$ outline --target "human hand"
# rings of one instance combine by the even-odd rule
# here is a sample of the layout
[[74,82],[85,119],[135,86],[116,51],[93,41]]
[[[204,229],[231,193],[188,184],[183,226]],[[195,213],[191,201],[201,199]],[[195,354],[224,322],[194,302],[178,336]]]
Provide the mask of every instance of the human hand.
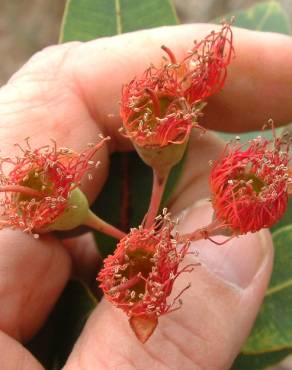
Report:
[[[205,241],[197,242],[194,247],[199,250],[202,265],[176,282],[175,289],[179,291],[190,280],[193,285],[185,295],[183,307],[177,312],[161,317],[157,330],[146,345],[140,344],[130,330],[125,316],[105,301],[100,303],[89,319],[66,365],[65,369],[193,369],[228,369],[249,332],[263,297],[271,272],[273,255],[271,238],[267,230],[235,239],[222,248]],[[48,48],[34,56],[0,91],[0,131],[3,155],[14,153],[13,143],[22,142],[25,137],[30,136],[32,146],[46,144],[51,137],[60,145],[65,145],[79,151],[89,142],[94,141],[100,131],[113,139],[97,153],[101,164],[91,182],[84,181],[82,188],[90,200],[97,196],[106,178],[110,151],[131,149],[130,143],[117,132],[119,126],[118,103],[122,84],[139,74],[151,63],[159,62],[161,56],[160,45],[165,44],[173,49],[180,58],[195,38],[199,39],[210,30],[210,25],[186,25],[139,32],[98,40],[83,44],[77,42]],[[53,235],[42,236],[37,240],[19,231],[4,229],[0,233],[0,329],[1,365],[3,370],[20,368],[24,370],[42,369],[41,365],[19,344],[32,337],[44,322],[70,276],[77,252],[80,252],[80,239],[69,243],[56,239]],[[236,57],[231,65],[224,90],[210,99],[201,125],[218,130],[243,131],[259,129],[271,116],[278,125],[290,121],[292,114],[289,94],[292,89],[290,66],[292,59],[292,42],[289,37],[273,34],[266,34],[234,29]],[[223,143],[213,135],[208,133],[202,137],[192,136],[184,173],[171,200],[171,212],[178,214],[188,207],[180,226],[186,232],[206,224],[211,214],[209,207],[195,202],[207,196],[208,160],[216,158],[223,148]],[[78,268],[93,274],[96,257],[91,245],[86,245],[78,263]]]

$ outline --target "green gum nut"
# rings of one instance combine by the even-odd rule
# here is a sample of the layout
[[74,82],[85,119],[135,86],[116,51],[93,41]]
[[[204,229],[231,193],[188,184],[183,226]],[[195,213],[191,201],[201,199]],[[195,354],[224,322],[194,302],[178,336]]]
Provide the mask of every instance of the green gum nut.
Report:
[[188,141],[186,139],[183,143],[179,144],[169,144],[163,147],[155,147],[157,146],[149,147],[142,147],[135,145],[136,150],[143,161],[148,165],[154,169],[159,173],[163,173],[166,172],[175,165],[181,160],[184,154]]
[[72,191],[70,196],[68,200],[68,205],[64,212],[58,217],[55,220],[52,224],[48,226],[48,231],[59,230],[70,230],[75,228],[81,225],[85,222],[88,217],[89,213],[89,206],[88,201],[86,197],[82,191],[78,187]]

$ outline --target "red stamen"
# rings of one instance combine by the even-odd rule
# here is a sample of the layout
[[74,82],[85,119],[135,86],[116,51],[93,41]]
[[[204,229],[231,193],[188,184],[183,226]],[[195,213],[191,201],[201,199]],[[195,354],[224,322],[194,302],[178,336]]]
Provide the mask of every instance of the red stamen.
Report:
[[126,282],[112,288],[112,291],[117,292],[123,291],[129,289],[130,289],[136,285],[141,279],[142,278],[141,275],[137,275],[128,280]]
[[0,192],[13,192],[34,197],[39,197],[43,196],[43,193],[39,191],[25,186],[17,185],[6,185],[4,186],[0,186]]
[[153,90],[149,88],[145,88],[145,90],[149,96],[151,100],[153,105],[153,109],[155,116],[160,117],[161,112],[160,109],[160,104],[157,96]]
[[163,50],[166,52],[172,64],[177,64],[177,62],[176,58],[174,54],[169,48],[164,45],[162,45],[161,48]]

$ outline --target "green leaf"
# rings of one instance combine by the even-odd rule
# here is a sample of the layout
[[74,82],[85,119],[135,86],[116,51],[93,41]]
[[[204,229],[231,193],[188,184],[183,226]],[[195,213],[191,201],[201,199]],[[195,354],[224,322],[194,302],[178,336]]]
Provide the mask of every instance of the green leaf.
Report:
[[[228,19],[235,15],[235,26],[253,30],[269,32],[276,32],[286,34],[291,34],[292,30],[290,22],[286,13],[281,4],[278,1],[272,0],[271,1],[261,2],[254,5],[246,9],[244,9],[225,15],[223,18]],[[215,19],[215,22],[219,22],[222,20],[222,17]]]
[[278,1],[273,1],[266,1],[268,2],[259,3],[248,9],[240,11],[234,14],[236,18],[235,24],[236,26],[259,31],[264,31],[277,32],[285,34],[291,34],[291,26],[288,19],[286,12]]
[[[128,160],[129,162],[128,154],[115,153],[111,156],[109,174],[106,182],[102,190],[94,204],[92,206],[92,210],[100,216],[106,221],[109,222],[117,227],[122,228],[121,217],[121,209],[125,207],[124,203],[128,203],[126,198],[127,194],[125,194],[124,188],[129,179]],[[95,231],[94,235],[98,245],[99,250],[104,257],[115,250],[116,243],[115,239],[101,233]],[[123,220],[125,224],[128,221]]]
[[[131,227],[138,226],[142,221],[147,211],[151,195],[152,185],[152,171],[150,167],[146,166],[135,152],[122,154],[116,153],[111,156],[110,169],[108,179],[101,193],[93,206],[93,211],[100,215],[105,220],[126,231]],[[163,207],[167,205],[167,201],[172,193],[182,171],[186,155],[183,158],[172,170],[167,183],[165,192],[162,203]],[[95,236],[99,250],[104,258],[114,251],[117,241],[114,239],[95,231]]]
[[[273,135],[271,130],[266,130],[264,131],[254,131],[242,133],[240,133],[240,139],[242,143],[247,143],[248,141],[253,139],[259,136],[265,137],[270,140],[273,138]],[[219,135],[219,137],[226,141],[230,141],[235,139],[235,136],[238,136],[238,134],[221,132],[216,132],[217,135]]]
[[75,342],[79,335],[89,315],[96,305],[97,301],[85,285],[80,280],[70,280],[67,285],[43,328],[40,331],[26,346],[32,353],[42,364],[48,370],[53,369],[55,370],[60,369],[64,366],[65,362],[71,351]]
[[[274,234],[274,242],[276,247],[275,266],[270,287],[253,330],[245,346],[233,365],[232,370],[260,370],[277,363],[292,352],[292,325],[289,325],[292,315],[292,299],[289,299],[289,293],[292,297],[292,287],[290,287],[292,272],[292,266],[291,262],[292,254],[291,250],[292,242],[292,228],[278,229],[286,225],[291,225],[292,215],[292,202],[290,201],[288,207],[288,211],[283,218],[272,230],[280,230]],[[284,33],[285,34],[291,34],[291,25],[285,12],[280,3],[275,1],[270,1],[257,4],[248,9],[239,11],[226,17],[228,19],[232,15],[236,16],[235,26],[253,30]],[[265,132],[258,131],[241,134],[241,141],[245,142],[259,135],[272,138],[271,131]],[[224,140],[229,140],[234,139],[234,134],[221,134],[220,135]]]
[[176,12],[170,0],[149,0],[145,1],[129,0],[116,0],[116,3],[120,3],[119,7],[120,13],[120,33],[129,32],[141,29],[150,28],[166,25],[174,24],[178,23],[177,22]]
[[285,349],[292,349],[292,258],[292,225],[280,229],[273,234],[273,239],[275,246],[275,261],[274,268],[270,285],[265,295],[265,299],[254,327],[251,334],[246,343],[242,351],[245,354],[254,354],[275,351],[279,351]]
[[262,370],[268,367],[276,364],[292,353],[292,350],[279,350],[281,351],[269,352],[263,354],[251,355],[240,354],[235,361],[231,369],[232,370]]
[[[235,26],[252,30],[268,32],[276,32],[286,34],[292,34],[292,29],[291,24],[287,15],[281,4],[277,1],[272,0],[270,1],[262,2],[254,5],[248,8],[237,11],[224,16],[225,19],[229,19],[233,16],[235,16]],[[259,135],[264,136],[270,139],[272,138],[272,134],[271,129],[267,131],[256,131],[239,134],[242,142],[246,142],[251,139]],[[218,132],[220,137],[227,141],[234,139],[234,134]],[[214,21],[218,24],[222,19],[222,18],[221,16]]]
[[109,36],[132,31],[166,25],[177,24],[177,19],[175,10],[170,0],[149,0],[145,1],[129,0],[67,0],[60,37],[60,41],[63,42],[78,40],[79,41],[88,41],[100,37]]
[[[135,152],[131,153],[116,153],[111,156],[109,175],[101,193],[92,207],[94,211],[105,220],[126,231],[132,226],[136,226],[140,224],[146,212],[151,193],[152,176],[151,169],[143,163],[137,154]],[[104,235],[98,232],[94,232],[99,250],[104,258],[115,249],[117,241],[110,237]]]
[[272,231],[276,231],[281,228],[285,226],[292,225],[292,198],[291,195],[288,204],[287,210],[282,219],[274,226],[273,225]]

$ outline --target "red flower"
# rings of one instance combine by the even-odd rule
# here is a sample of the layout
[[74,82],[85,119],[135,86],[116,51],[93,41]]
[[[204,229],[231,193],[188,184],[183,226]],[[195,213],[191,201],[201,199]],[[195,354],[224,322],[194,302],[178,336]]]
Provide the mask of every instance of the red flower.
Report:
[[185,243],[180,247],[178,247],[176,237],[172,235],[174,224],[170,221],[168,213],[163,218],[150,228],[146,229],[142,227],[131,229],[130,233],[120,241],[114,254],[106,258],[104,262],[104,267],[100,272],[97,278],[100,282],[100,285],[107,299],[119,308],[125,311],[129,318],[131,326],[140,341],[145,342],[152,333],[157,324],[158,317],[180,307],[176,304],[181,293],[170,303],[166,302],[171,292],[175,281],[179,275],[183,272],[191,270],[190,265],[184,268],[178,269],[180,264],[187,253],[189,243]]
[[164,46],[162,47],[170,59],[161,67],[152,66],[145,71],[142,77],[133,79],[130,83],[123,87],[120,113],[122,118],[124,134],[132,139],[134,143],[141,147],[163,147],[171,143],[182,144],[188,137],[192,127],[199,127],[197,121],[203,106],[199,103],[222,88],[226,77],[226,68],[230,61],[233,53],[231,25],[225,24],[219,32],[212,32],[194,47],[190,54],[179,63],[170,49]]
[[0,191],[2,192],[1,209],[2,226],[9,226],[19,228],[26,232],[43,229],[54,222],[65,210],[68,206],[68,202],[72,191],[78,187],[83,176],[95,164],[91,159],[95,153],[103,144],[106,139],[95,145],[90,145],[85,151],[80,154],[74,152],[70,149],[66,148],[57,148],[56,144],[43,146],[36,149],[32,149],[27,139],[27,145],[24,149],[18,145],[21,150],[21,155],[14,158],[6,157],[0,158]]
[[191,51],[191,55],[186,58],[183,62],[186,66],[187,73],[185,74],[183,82],[184,88],[184,95],[189,104],[191,104],[199,100],[204,100],[217,92],[223,87],[227,74],[227,68],[234,54],[233,41],[233,36],[230,24],[225,23],[219,32],[213,31],[201,41],[195,45]]
[[139,147],[153,147],[157,146],[162,147],[172,143],[178,144],[184,142],[188,136],[192,127],[196,126],[196,120],[198,115],[197,111],[188,105],[183,96],[178,77],[177,68],[168,63],[159,69],[153,66],[146,70],[141,78],[132,80],[129,84],[124,86],[122,91],[121,108],[121,115],[124,126],[122,130],[126,136],[132,139]]
[[289,160],[288,153],[288,145],[284,146],[280,139],[275,139],[274,144],[262,137],[259,137],[251,141],[248,148],[244,149],[243,145],[238,145],[233,148],[227,147],[226,152],[220,160],[216,161],[212,169],[210,179],[210,186],[212,197],[212,203],[217,221],[236,235],[259,231],[260,229],[270,227],[278,221],[282,216],[286,209],[288,201],[288,188],[292,181],[291,174],[287,168]]

